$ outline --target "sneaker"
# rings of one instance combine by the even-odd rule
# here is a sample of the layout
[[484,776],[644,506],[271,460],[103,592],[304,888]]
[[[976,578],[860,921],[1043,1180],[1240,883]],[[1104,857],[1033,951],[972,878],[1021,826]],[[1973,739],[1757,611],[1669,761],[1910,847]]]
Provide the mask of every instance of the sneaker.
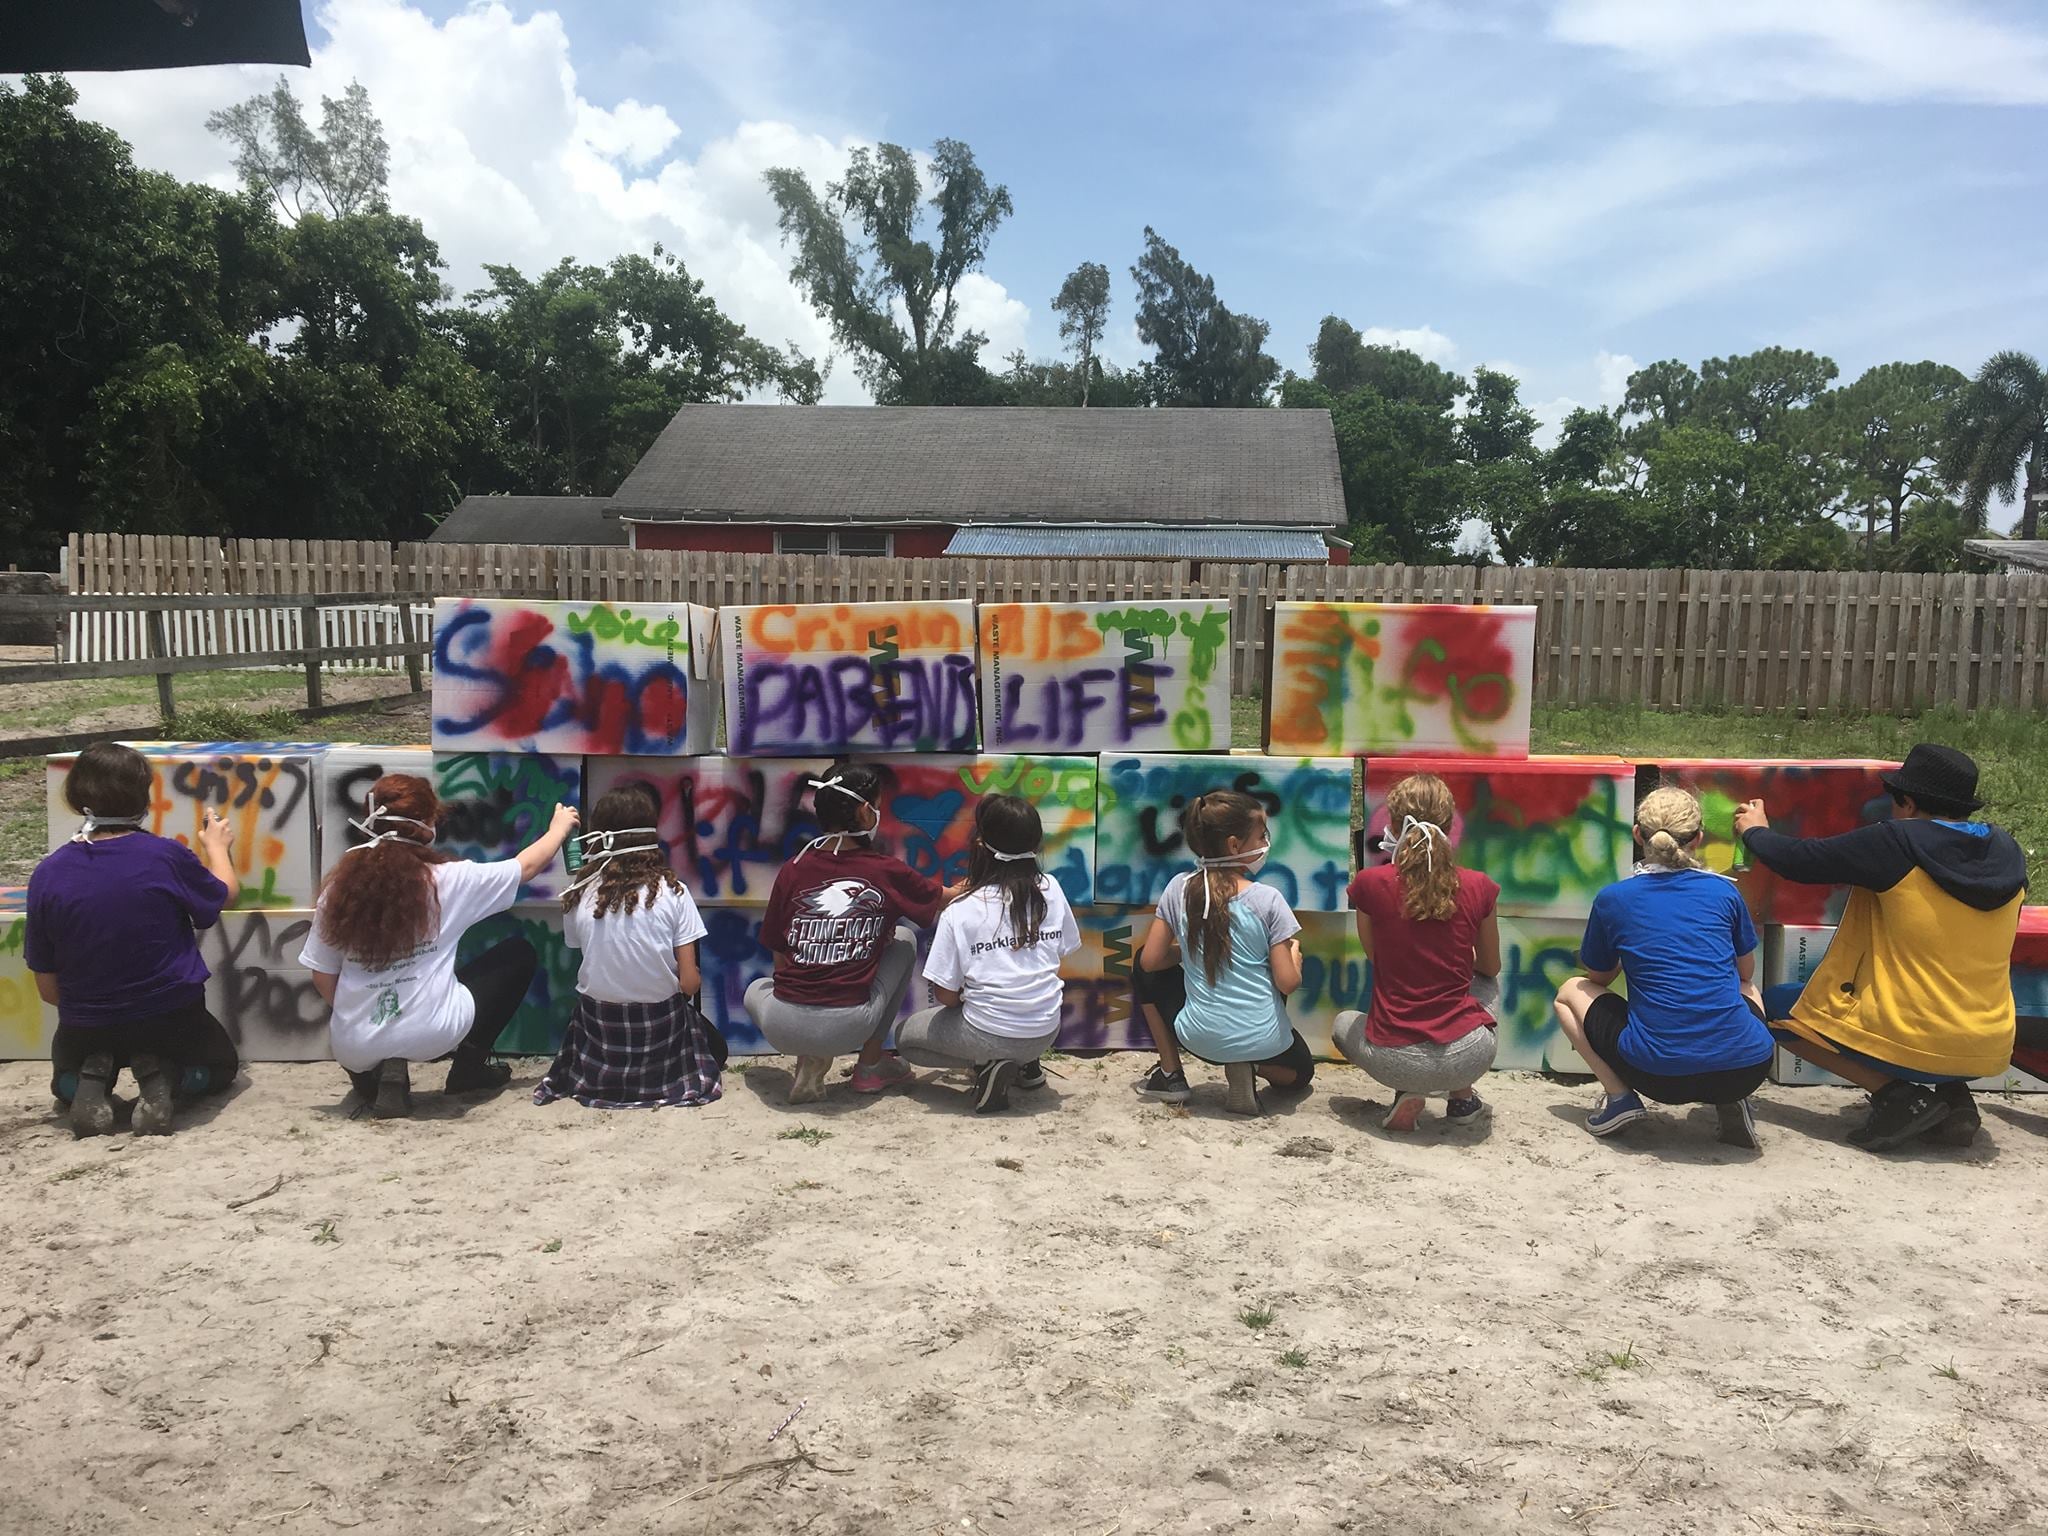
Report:
[[136,1135],[169,1135],[173,1128],[173,1082],[168,1062],[151,1053],[136,1053],[129,1066],[139,1088],[139,1097],[132,1119],[132,1132]]
[[[408,1064],[405,1060],[394,1058],[382,1061],[377,1072],[377,1083],[371,1109],[373,1117],[379,1119],[400,1119],[410,1117],[413,1109]],[[451,1065],[447,1091],[465,1091],[457,1084],[457,1072],[461,1062]],[[509,1068],[500,1068],[509,1078]]]
[[1749,1100],[1745,1099],[1736,1102],[1716,1106],[1719,1122],[1718,1139],[1721,1143],[1751,1151],[1761,1151],[1761,1144],[1756,1132],[1754,1120]]
[[1858,1144],[1872,1151],[1892,1150],[1939,1125],[1953,1114],[1954,1105],[1926,1085],[1895,1080],[1873,1096],[1871,1115],[1861,1131]]
[[1146,1075],[1133,1085],[1135,1091],[1141,1098],[1172,1104],[1186,1104],[1191,1096],[1191,1089],[1183,1070],[1168,1071],[1156,1064]]
[[1953,1083],[1942,1085],[1936,1089],[1936,1096],[1950,1105],[1949,1115],[1920,1134],[1927,1139],[1944,1145],[1966,1147],[1973,1143],[1981,1126],[1981,1116],[1975,1101],[1966,1084]]
[[1255,1075],[1255,1064],[1250,1062],[1228,1063],[1225,1068],[1227,1089],[1226,1108],[1229,1113],[1248,1116],[1260,1114]]
[[1588,1117],[1586,1127],[1593,1135],[1604,1137],[1614,1134],[1629,1125],[1647,1118],[1648,1112],[1637,1094],[1631,1091],[1617,1096],[1604,1096]]
[[915,1074],[911,1066],[897,1057],[885,1056],[872,1066],[857,1064],[851,1075],[851,1085],[854,1091],[864,1094],[879,1094],[896,1085],[914,1081]]
[[822,1100],[827,1094],[827,1080],[832,1064],[831,1057],[799,1056],[786,1101],[793,1105]]
[[1446,1122],[1472,1124],[1481,1123],[1490,1116],[1490,1105],[1475,1092],[1453,1096],[1448,1100],[1445,1111]]
[[1414,1131],[1426,1105],[1426,1100],[1423,1095],[1410,1093],[1399,1093],[1383,1120],[1383,1129],[1398,1133],[1408,1133]]
[[976,1068],[974,1112],[978,1114],[1002,1111],[1009,1107],[1009,1093],[1017,1078],[1017,1063],[1005,1060],[981,1063]]
[[109,1134],[114,1129],[115,1115],[108,1093],[116,1071],[110,1054],[102,1052],[89,1055],[80,1066],[77,1085],[70,1104],[70,1122],[75,1138]]
[[1047,1076],[1041,1061],[1033,1061],[1019,1064],[1013,1087],[1024,1090],[1035,1090],[1044,1088],[1047,1083]]

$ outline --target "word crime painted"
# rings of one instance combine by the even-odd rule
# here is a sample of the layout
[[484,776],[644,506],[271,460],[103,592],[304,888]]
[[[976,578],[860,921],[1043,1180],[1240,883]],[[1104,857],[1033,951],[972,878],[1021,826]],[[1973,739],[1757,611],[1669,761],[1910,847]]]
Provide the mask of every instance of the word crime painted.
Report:
[[1203,601],[1167,601],[1131,604],[1049,603],[984,604],[980,609],[979,646],[986,744],[993,748],[1039,752],[1082,751],[1190,752],[1224,750],[1230,746],[1228,669],[1231,642],[1228,605]]
[[908,602],[724,607],[718,613],[728,749],[737,755],[835,753],[848,751],[963,752],[978,747],[974,604],[963,601]]
[[717,706],[711,679],[713,611],[683,602],[622,605],[476,598],[436,600],[435,613],[432,745],[440,750],[674,755],[709,751],[714,743]]
[[1468,754],[1517,759],[1529,755],[1536,608],[1523,606],[1278,602],[1274,609],[1267,706],[1267,739],[1269,751],[1380,756],[1438,756]]

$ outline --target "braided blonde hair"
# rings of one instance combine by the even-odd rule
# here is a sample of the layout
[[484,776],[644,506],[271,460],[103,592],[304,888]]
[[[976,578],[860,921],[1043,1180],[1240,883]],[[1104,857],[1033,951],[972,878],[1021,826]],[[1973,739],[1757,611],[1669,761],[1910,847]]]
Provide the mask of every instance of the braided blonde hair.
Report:
[[[1385,803],[1390,826],[1398,842],[1391,859],[1399,875],[1403,915],[1410,920],[1448,920],[1455,911],[1459,872],[1451,854],[1449,834],[1456,815],[1455,801],[1447,784],[1434,774],[1415,774],[1401,780],[1388,790]],[[1404,836],[1399,833],[1411,819],[1441,829],[1441,838],[1418,828]]]
[[1691,793],[1674,785],[1655,789],[1638,804],[1635,815],[1635,830],[1642,844],[1642,862],[1666,869],[1703,869],[1705,865],[1689,846],[1700,837],[1703,821],[1699,802]]

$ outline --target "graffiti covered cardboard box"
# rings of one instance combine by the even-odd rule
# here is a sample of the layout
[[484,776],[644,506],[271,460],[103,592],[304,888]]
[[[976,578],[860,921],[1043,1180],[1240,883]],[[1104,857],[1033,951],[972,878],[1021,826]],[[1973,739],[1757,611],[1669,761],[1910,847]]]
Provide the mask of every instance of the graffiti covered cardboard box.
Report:
[[1537,608],[1529,606],[1281,602],[1274,604],[1266,699],[1266,739],[1269,752],[1315,755],[1527,757],[1529,750]]
[[713,674],[713,610],[685,603],[611,603],[445,598],[436,600],[431,739],[436,750],[669,755],[708,752],[714,745],[718,706]]
[[[235,907],[270,909],[309,908],[314,901],[320,874],[318,771],[328,747],[325,743],[222,742],[218,743],[131,742],[152,765],[152,789],[144,829],[194,848],[209,809],[225,818],[233,830],[232,860],[243,885]],[[76,832],[81,819],[65,798],[64,785],[77,754],[59,754],[47,758],[46,785],[49,843],[52,851]]]
[[1379,864],[1390,859],[1379,844],[1389,828],[1385,796],[1396,783],[1412,774],[1431,773],[1446,782],[1458,810],[1450,834],[1457,862],[1491,877],[1500,886],[1499,911],[1510,915],[1584,920],[1599,889],[1630,874],[1633,863],[1634,765],[1619,759],[1588,757],[1532,757],[1513,761],[1474,759],[1368,759],[1364,773],[1366,819],[1360,838],[1360,864]]
[[979,645],[985,744],[993,750],[1038,752],[1190,752],[1226,750],[1230,745],[1230,617],[1228,604],[1204,601],[1163,601],[1138,603],[984,603],[979,610]]
[[728,750],[739,756],[852,752],[971,752],[980,745],[977,710],[974,603],[966,601],[906,601],[844,604],[782,604],[720,608],[717,617]]

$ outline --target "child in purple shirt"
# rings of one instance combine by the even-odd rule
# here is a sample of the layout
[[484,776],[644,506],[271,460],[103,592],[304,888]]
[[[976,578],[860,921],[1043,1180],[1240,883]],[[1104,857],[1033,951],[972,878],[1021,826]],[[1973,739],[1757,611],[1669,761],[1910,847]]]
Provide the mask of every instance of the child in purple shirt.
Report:
[[134,1134],[169,1134],[175,1099],[225,1090],[239,1069],[237,1049],[204,1003],[207,972],[194,931],[212,926],[241,888],[231,860],[232,828],[209,810],[197,854],[175,841],[140,830],[151,800],[152,769],[140,752],[111,743],[94,745],[80,754],[65,784],[66,801],[85,818],[79,833],[40,862],[29,880],[24,952],[42,999],[58,1008],[60,1021],[51,1045],[53,1094],[68,1111],[75,1136],[109,1133],[117,1120],[112,1085],[124,1065],[134,1075],[140,1097],[133,1110]]

